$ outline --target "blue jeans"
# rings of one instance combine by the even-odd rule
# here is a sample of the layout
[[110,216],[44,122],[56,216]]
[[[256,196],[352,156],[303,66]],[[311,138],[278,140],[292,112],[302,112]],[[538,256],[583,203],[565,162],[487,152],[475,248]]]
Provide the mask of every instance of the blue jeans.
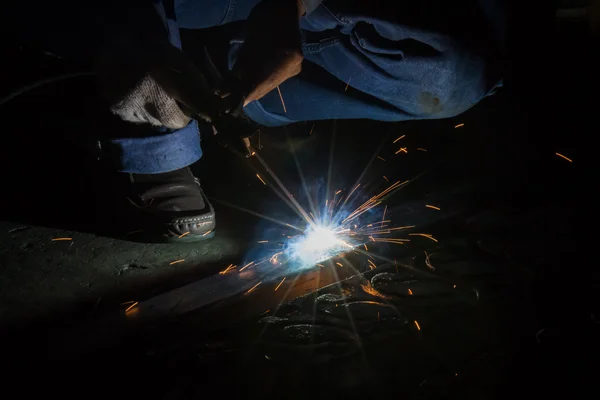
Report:
[[[245,114],[256,122],[266,126],[277,126],[308,120],[361,118],[388,121],[448,118],[466,111],[500,86],[500,75],[490,72],[490,61],[499,54],[490,51],[490,44],[469,43],[469,38],[455,33],[446,21],[461,18],[460,12],[455,16],[442,14],[452,13],[453,9],[438,10],[441,29],[436,29],[435,13],[428,12],[422,24],[414,23],[418,6],[408,5],[405,15],[390,18],[384,9],[390,3],[393,10],[399,5],[392,1],[325,0],[318,8],[301,20],[304,59],[303,72],[280,85],[287,113],[276,90],[245,107]],[[169,132],[150,131],[147,137],[107,139],[102,147],[111,149],[119,171],[135,173],[161,173],[185,167],[201,158],[200,136],[197,123],[193,121],[185,129]],[[167,23],[171,43],[180,47],[178,28],[201,29],[246,19],[252,9],[261,0],[175,0],[171,12],[165,10],[160,0],[152,0],[159,9]],[[485,36],[500,49],[503,43],[504,19],[499,6],[503,0],[464,0],[481,5],[481,17],[471,30],[467,25],[458,27],[473,37]],[[230,44],[230,68],[242,43],[238,39]],[[369,9],[369,3],[376,3],[376,11]],[[445,0],[434,0],[441,4],[452,3]]]

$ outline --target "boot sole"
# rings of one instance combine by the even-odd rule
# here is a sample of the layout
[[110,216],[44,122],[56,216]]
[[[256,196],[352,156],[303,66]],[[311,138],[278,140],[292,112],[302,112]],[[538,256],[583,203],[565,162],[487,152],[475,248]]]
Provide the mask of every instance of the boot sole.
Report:
[[[171,235],[164,233],[157,232],[155,227],[145,230],[142,225],[142,229],[130,232],[121,237],[124,240],[145,243],[187,243],[198,242],[210,239],[215,236],[215,228],[209,231],[201,234],[193,234],[189,233],[181,236]],[[208,213],[212,213],[214,221],[214,210],[210,202],[204,193],[197,178],[194,179],[200,190],[203,200],[209,209]],[[130,204],[134,206],[138,213],[142,212],[140,215],[139,219],[143,219],[147,218],[147,214],[134,202],[128,198]],[[168,227],[167,231],[172,232]]]
[[160,235],[156,233],[148,232],[133,232],[120,237],[123,240],[142,243],[188,243],[199,242],[211,239],[215,236],[215,229],[207,234],[197,234],[195,235],[189,234],[182,237],[174,236]]
[[171,243],[183,243],[198,242],[210,239],[215,236],[215,230],[211,230],[208,234],[196,235],[189,234],[182,237],[172,236],[167,237],[163,237],[164,242]]

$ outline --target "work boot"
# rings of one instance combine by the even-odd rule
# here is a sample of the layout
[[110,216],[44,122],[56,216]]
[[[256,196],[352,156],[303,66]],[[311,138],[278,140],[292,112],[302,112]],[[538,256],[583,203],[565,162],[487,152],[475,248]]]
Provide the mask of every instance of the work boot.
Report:
[[156,174],[127,174],[129,178],[129,193],[128,200],[137,212],[133,220],[139,221],[139,226],[127,235],[133,240],[152,241],[196,241],[208,239],[214,236],[215,222],[215,211],[202,190],[198,178],[197,179],[187,167],[175,171]]

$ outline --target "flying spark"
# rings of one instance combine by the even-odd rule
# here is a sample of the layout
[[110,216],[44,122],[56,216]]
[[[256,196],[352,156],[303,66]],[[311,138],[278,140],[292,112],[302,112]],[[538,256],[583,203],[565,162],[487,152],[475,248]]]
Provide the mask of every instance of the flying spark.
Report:
[[435,271],[435,268],[431,263],[428,253],[425,251],[424,250],[425,258],[425,262],[428,268],[429,268],[433,271]]
[[125,313],[129,312],[131,310],[136,306],[138,305],[138,302],[137,301],[135,302],[128,307],[125,311]]
[[409,225],[411,226],[403,226],[395,228],[390,228],[390,230],[397,230],[410,229],[416,227],[413,225]]
[[373,287],[372,285],[368,280],[361,284],[361,286],[362,290],[366,293],[371,295],[377,297],[384,299],[391,299],[391,296],[383,294],[374,288]]
[[462,123],[459,123],[461,124],[457,124],[454,128],[459,128],[464,126],[466,124]]
[[255,264],[255,263],[256,262],[252,261],[250,262],[244,266],[238,271],[242,272],[245,269]]
[[236,266],[232,264],[231,264],[224,270],[219,272],[219,274],[223,275],[236,268]]
[[440,210],[440,208],[432,205],[426,205],[427,208],[435,209],[436,210]]
[[281,91],[279,86],[277,86],[277,88],[281,102],[283,107],[284,113],[287,113],[287,111],[284,100],[283,99]]
[[[397,237],[413,226],[394,226],[388,215],[386,202],[390,195],[410,182],[409,180],[388,183],[386,188],[375,195],[367,193],[373,182],[363,182],[364,171],[348,193],[345,189],[330,189],[330,181],[327,187],[317,186],[314,195],[307,185],[299,168],[299,173],[306,197],[300,194],[293,196],[276,174],[257,153],[255,158],[269,175],[270,181],[268,186],[302,219],[291,223],[238,207],[232,206],[284,227],[271,237],[263,237],[255,242],[259,244],[272,243],[279,251],[273,251],[271,246],[257,246],[252,251],[251,261],[239,268],[231,264],[219,274],[240,273],[252,269],[251,273],[244,274],[244,278],[260,280],[279,278],[275,290],[279,289],[287,276],[294,272],[318,267],[325,268],[323,262],[331,260],[331,266],[353,269],[352,260],[342,263],[342,258],[351,253],[366,258],[370,269],[377,269],[375,258],[370,254],[367,242],[405,245],[410,242],[409,238]],[[257,178],[266,185],[265,180],[255,171]],[[310,208],[306,209],[300,202],[306,200]],[[360,247],[364,247],[365,252],[356,250]],[[399,141],[406,136],[402,135],[395,140]],[[384,249],[388,246],[375,246]],[[407,152],[406,147],[399,150]],[[372,160],[378,156],[374,153]],[[430,240],[436,240],[428,235]]]
[[433,241],[438,242],[438,240],[433,237],[432,236],[432,235],[421,233],[412,233],[408,235],[411,236],[421,236],[429,239]]
[[570,162],[571,162],[573,161],[569,158],[557,152],[555,154],[560,157]]
[[258,283],[251,288],[245,293],[246,295],[250,293],[256,289],[262,282],[262,281]]
[[277,291],[286,279],[286,278],[285,276],[277,286],[274,291]]

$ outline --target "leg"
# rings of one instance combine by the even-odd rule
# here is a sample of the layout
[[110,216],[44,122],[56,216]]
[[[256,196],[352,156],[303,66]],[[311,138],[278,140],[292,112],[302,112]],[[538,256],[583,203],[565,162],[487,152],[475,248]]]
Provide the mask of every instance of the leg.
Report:
[[246,115],[260,123],[267,125],[280,125],[297,121],[336,118],[363,118],[394,121],[451,117],[464,112],[490,93],[499,80],[497,75],[490,74],[489,56],[476,44],[468,44],[449,33],[439,33],[435,30],[420,29],[414,26],[428,26],[425,22],[421,25],[409,25],[398,21],[390,22],[357,9],[350,11],[341,9],[339,1],[327,1],[301,23],[306,37],[303,46],[305,61],[302,73],[281,85],[280,89],[288,112],[283,109],[278,92],[274,91],[259,101],[245,107]]
[[[201,189],[199,180],[193,176],[188,166],[199,160],[202,154],[200,143],[200,135],[197,122],[193,120],[185,128],[170,132],[166,129],[136,138],[119,138],[110,140],[107,145],[108,150],[114,152],[110,159],[119,160],[118,170],[129,173],[130,193],[129,199],[136,209],[142,220],[149,222],[149,230],[153,233],[158,225],[167,229],[162,235],[168,240],[201,240],[213,237],[216,223],[214,210]],[[165,8],[159,3],[159,13],[165,22],[169,39],[174,46],[181,48],[179,29],[175,21],[175,10],[171,7],[172,3],[164,0]]]
[[[66,58],[77,61],[92,68],[96,58],[102,54],[101,49],[119,41],[135,43],[146,40],[152,43],[152,37],[166,37],[173,46],[181,48],[178,28],[176,24],[171,0],[130,0],[123,2],[116,0],[104,0],[99,4],[74,0],[59,0],[55,2],[44,2],[30,9],[29,5],[17,2],[8,5],[9,24],[14,23],[14,26],[9,26],[10,33],[19,39]],[[177,131],[168,131],[164,129],[157,129],[149,125],[124,125],[118,127],[119,137],[112,132],[107,133],[106,138],[99,138],[104,157],[111,160],[117,171],[132,173],[156,173],[167,172],[188,166],[199,159],[202,155],[197,124],[193,121],[186,127]]]
[[[112,164],[114,168],[122,173],[118,178],[126,185],[123,194],[136,209],[127,216],[136,215],[132,231],[143,227],[146,232],[163,233],[166,238],[176,238],[185,233],[183,240],[209,238],[215,226],[214,211],[203,193],[198,181],[191,173],[187,167],[202,156],[197,122],[193,121],[183,129],[172,131],[154,128],[148,125],[134,125],[121,123],[114,132],[107,132],[106,138],[99,138],[100,150],[99,157]],[[134,38],[160,33],[167,35],[172,45],[180,47],[178,28],[174,20],[174,11],[167,1],[154,0],[150,1],[140,0],[134,4],[145,6],[139,9],[133,7],[124,9],[119,2],[107,0],[106,8],[99,7],[97,15],[81,3],[67,0],[54,6],[47,3],[44,9],[34,11],[33,20],[39,22],[21,36],[57,54],[78,60],[90,65],[104,37],[119,39],[119,32],[132,33]],[[149,15],[149,20],[138,21],[131,27],[127,22],[127,15],[141,15]],[[59,28],[55,29],[50,24],[55,24]]]
[[411,118],[411,116],[376,98],[355,89],[349,85],[346,91],[346,83],[332,75],[319,66],[305,61],[301,73],[297,76],[280,85],[281,99],[277,90],[272,91],[260,100],[248,104],[244,109],[245,114],[257,123],[267,126],[279,126],[307,120],[367,118],[384,121],[391,121]]

